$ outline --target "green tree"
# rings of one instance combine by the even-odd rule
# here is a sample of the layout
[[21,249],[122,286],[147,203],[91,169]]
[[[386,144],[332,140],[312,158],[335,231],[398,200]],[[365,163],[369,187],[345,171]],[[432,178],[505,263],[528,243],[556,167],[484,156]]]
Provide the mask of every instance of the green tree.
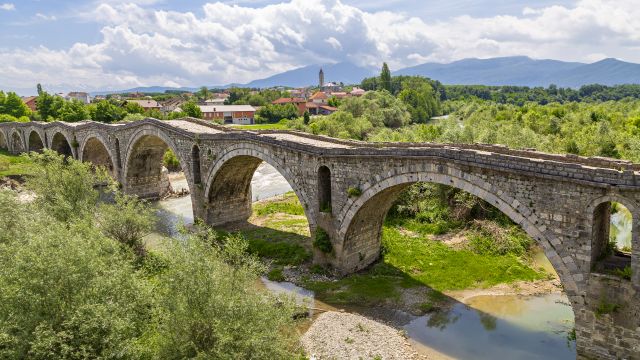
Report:
[[90,109],[94,112],[91,115],[91,117],[94,121],[106,123],[110,123],[119,121],[123,119],[126,115],[126,111],[121,107],[114,104],[107,100],[102,100]]
[[105,236],[115,240],[132,250],[139,256],[144,256],[146,253],[142,239],[146,235],[152,230],[154,223],[154,213],[151,208],[137,198],[117,193],[115,199],[115,204],[101,204],[99,211],[98,220],[99,227]]
[[180,106],[181,110],[186,114],[186,116],[197,118],[202,118],[202,112],[199,106],[193,101],[189,101],[187,102],[186,102]]
[[145,113],[145,109],[139,104],[135,102],[126,102],[125,107],[124,107],[127,113],[130,114],[143,114]]
[[62,222],[69,222],[74,219],[78,219],[94,212],[99,196],[96,186],[108,182],[109,178],[105,171],[100,170],[94,171],[90,162],[71,161],[53,151],[46,150],[41,154],[35,154],[30,155],[32,161],[36,164],[34,176],[28,178],[26,186],[37,195],[34,202],[50,216]]
[[391,86],[391,73],[388,66],[386,62],[384,62],[382,68],[380,76],[380,81],[378,89],[381,90],[386,90],[390,92],[392,91]]
[[89,113],[85,104],[80,101],[73,99],[73,100],[65,102],[59,112],[59,119],[63,121],[70,122],[74,122],[81,121],[89,119]]
[[209,99],[210,95],[210,91],[206,86],[202,86],[198,91],[196,94],[197,97],[202,100],[206,100]]
[[266,120],[269,122],[277,122],[283,119],[293,119],[298,117],[298,110],[296,106],[290,103],[283,105],[279,105],[269,104],[260,108],[257,113],[261,118]]
[[58,96],[48,94],[47,92],[41,91],[36,99],[37,109],[38,113],[42,121],[53,121],[58,119],[59,111],[63,107],[64,103],[64,99]]
[[439,97],[434,91],[427,79],[420,77],[410,77],[402,82],[402,91],[398,94],[398,98],[404,102],[407,106],[407,108],[411,115],[412,122],[426,122],[432,117],[438,115],[440,111],[440,104]]
[[303,121],[304,125],[308,125],[310,121],[310,115],[308,111],[305,111],[303,115]]
[[13,92],[8,92],[3,102],[3,113],[10,115],[17,118],[30,115],[31,111],[17,94]]

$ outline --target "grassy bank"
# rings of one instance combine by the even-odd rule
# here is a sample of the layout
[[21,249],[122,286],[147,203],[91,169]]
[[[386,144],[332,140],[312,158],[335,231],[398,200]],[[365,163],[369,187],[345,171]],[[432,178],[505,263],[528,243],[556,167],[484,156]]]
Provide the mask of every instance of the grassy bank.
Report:
[[34,165],[32,161],[26,157],[18,155],[9,154],[9,152],[5,150],[0,150],[0,178],[7,176],[30,175],[34,173]]
[[[335,281],[322,281],[312,280],[313,276],[303,276],[302,282],[305,287],[316,292],[317,298],[328,303],[370,305],[399,300],[404,289],[413,288],[429,288],[439,291],[489,287],[498,284],[537,280],[548,276],[544,272],[536,270],[529,264],[526,253],[518,255],[511,253],[499,254],[493,251],[485,251],[473,246],[473,238],[483,236],[486,243],[487,235],[475,230],[463,230],[460,223],[454,221],[433,223],[416,220],[415,218],[394,216],[386,220],[383,230],[381,259],[367,270]],[[254,212],[249,225],[240,230],[249,241],[252,252],[281,266],[307,264],[311,259],[311,241],[309,237],[308,226],[302,207],[293,193],[254,204]],[[452,246],[442,241],[438,235],[459,233],[469,238],[469,244]],[[310,266],[310,273],[323,273],[327,271],[316,266]],[[272,278],[282,279],[281,270],[277,266]]]

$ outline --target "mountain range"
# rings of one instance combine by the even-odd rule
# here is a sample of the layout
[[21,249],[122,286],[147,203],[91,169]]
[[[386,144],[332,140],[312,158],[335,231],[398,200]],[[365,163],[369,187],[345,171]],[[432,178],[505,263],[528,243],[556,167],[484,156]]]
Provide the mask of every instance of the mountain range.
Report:
[[[554,85],[575,88],[589,84],[615,85],[622,84],[640,84],[640,65],[611,58],[592,63],[570,62],[555,60],[538,60],[523,56],[514,56],[483,59],[470,58],[448,63],[427,63],[398,70],[392,73],[396,75],[418,75],[437,80],[445,84],[474,85],[487,85],[544,86]],[[255,80],[245,84],[233,84],[209,86],[209,88],[227,88],[235,86],[257,88],[264,88],[277,86],[302,87],[318,84],[318,72],[322,67],[326,82],[342,82],[346,84],[359,84],[364,77],[375,76],[380,70],[361,66],[347,62],[311,65],[287,71],[262,79]],[[153,86],[151,87],[141,87],[119,91],[95,91],[92,95],[112,93],[141,92],[162,92],[169,90],[196,91],[198,89],[189,87],[177,88]]]

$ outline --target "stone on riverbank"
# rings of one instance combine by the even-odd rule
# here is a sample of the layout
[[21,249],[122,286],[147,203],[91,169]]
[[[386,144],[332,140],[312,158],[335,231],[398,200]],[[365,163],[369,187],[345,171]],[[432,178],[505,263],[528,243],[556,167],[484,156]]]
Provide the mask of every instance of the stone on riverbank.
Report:
[[327,312],[320,315],[302,337],[303,346],[309,355],[318,359],[383,359],[388,360],[399,359],[427,359],[414,351],[409,342],[398,330],[391,327],[355,314],[334,312]]

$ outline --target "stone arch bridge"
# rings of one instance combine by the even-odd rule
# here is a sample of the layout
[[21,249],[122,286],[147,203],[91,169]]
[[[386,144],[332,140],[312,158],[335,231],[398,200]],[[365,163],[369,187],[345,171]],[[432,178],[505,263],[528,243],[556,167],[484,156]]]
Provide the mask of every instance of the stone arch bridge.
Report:
[[[186,176],[191,192],[194,215],[214,226],[247,219],[251,212],[251,178],[258,165],[264,161],[275,167],[291,185],[304,207],[312,235],[321,229],[329,235],[333,248],[331,255],[316,251],[313,261],[329,263],[342,274],[364,269],[379,257],[382,222],[388,210],[401,191],[411,184],[420,181],[450,185],[480,197],[506,214],[540,244],[559,275],[575,312],[578,354],[580,358],[640,358],[640,237],[640,165],[609,159],[554,155],[490,145],[461,145],[397,143],[369,143],[340,140],[288,131],[240,131],[189,118],[169,121],[149,119],[132,123],[108,125],[89,121],[74,123],[0,123],[0,147],[14,153],[50,148],[68,156],[106,167],[122,185],[125,192],[148,198],[160,197],[168,189],[168,179],[162,169],[162,157],[168,147],[174,151]],[[632,254],[627,260],[632,269],[632,280],[596,272],[596,264],[608,242],[610,207],[612,201],[624,204],[633,213]],[[603,313],[602,304],[616,304],[618,309],[612,313]]]

